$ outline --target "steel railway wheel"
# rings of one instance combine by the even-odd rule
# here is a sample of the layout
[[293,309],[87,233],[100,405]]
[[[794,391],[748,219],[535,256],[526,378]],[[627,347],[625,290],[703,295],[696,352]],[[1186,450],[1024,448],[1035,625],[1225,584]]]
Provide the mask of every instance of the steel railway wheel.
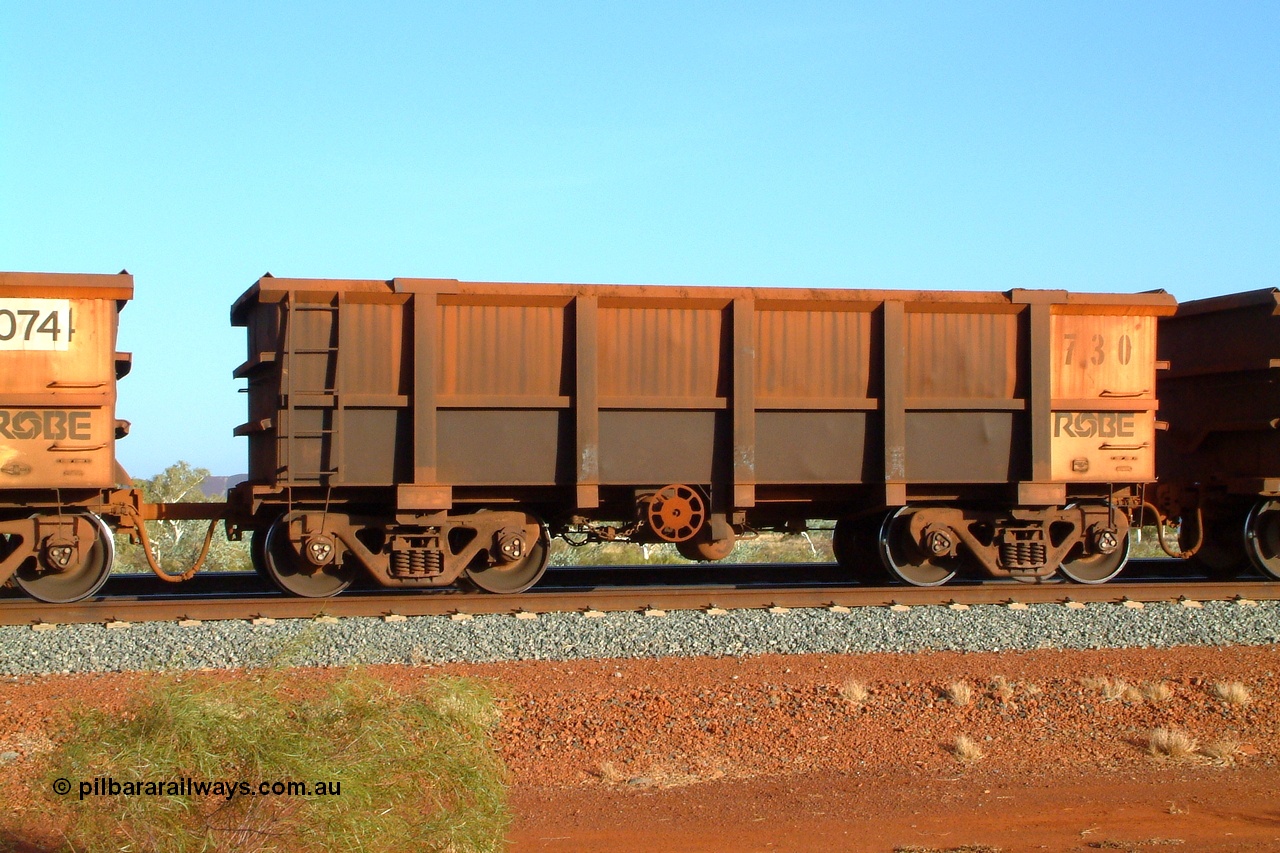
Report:
[[912,511],[911,507],[903,507],[885,518],[881,526],[879,548],[883,566],[893,578],[914,586],[929,587],[943,585],[954,577],[961,564],[956,557],[930,557],[910,535],[909,528]]
[[676,548],[682,557],[691,561],[704,562],[718,561],[730,556],[736,545],[736,539],[729,538],[717,540],[689,540],[676,543]]
[[115,552],[113,535],[104,521],[96,515],[84,512],[80,517],[90,522],[94,530],[94,540],[76,566],[65,571],[41,570],[39,565],[40,557],[28,561],[14,575],[14,579],[20,588],[37,600],[52,603],[70,603],[92,596],[104,585],[112,569]]
[[889,576],[881,559],[879,548],[879,537],[882,520],[876,516],[860,518],[844,518],[837,520],[832,537],[832,548],[837,564],[860,583],[871,585],[889,580]]
[[1252,565],[1265,575],[1274,579],[1280,579],[1280,501],[1272,500],[1264,500],[1255,504],[1247,516],[1244,527],[1244,536],[1245,550]]
[[249,555],[253,569],[261,578],[268,579],[272,576],[266,567],[265,544],[267,531],[263,530],[255,530],[250,533]]
[[1199,548],[1188,562],[1212,578],[1222,580],[1234,579],[1242,568],[1251,562],[1247,554],[1246,537],[1246,520],[1249,512],[1242,508],[1223,513],[1205,514],[1202,520],[1203,530],[1196,530],[1194,514],[1183,518],[1179,533],[1179,545],[1190,547],[1199,544]]
[[[332,597],[349,587],[356,575],[356,569],[349,564],[341,566],[331,564],[319,567],[308,562],[291,544],[289,527],[292,521],[304,514],[299,512],[293,512],[278,516],[264,533],[262,549],[262,565],[266,575],[284,592],[301,597],[315,598]],[[256,532],[250,548],[252,556],[254,542],[258,538]]]
[[536,515],[525,513],[526,522],[524,539],[527,544],[522,557],[512,562],[497,562],[491,565],[480,565],[478,560],[465,570],[467,578],[478,587],[491,593],[510,594],[523,592],[533,586],[544,574],[550,559],[550,535],[547,527]]
[[1122,571],[1128,561],[1131,544],[1131,534],[1127,531],[1119,546],[1112,554],[1095,553],[1084,556],[1064,559],[1059,568],[1060,572],[1071,581],[1082,584],[1102,584],[1112,579]]

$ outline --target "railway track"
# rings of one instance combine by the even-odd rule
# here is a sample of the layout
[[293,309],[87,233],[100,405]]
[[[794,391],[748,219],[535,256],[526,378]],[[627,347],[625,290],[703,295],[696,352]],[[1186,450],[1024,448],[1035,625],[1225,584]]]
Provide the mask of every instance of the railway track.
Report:
[[827,580],[831,566],[753,566],[744,576],[740,566],[734,582],[717,581],[673,585],[662,567],[623,567],[562,570],[548,576],[546,584],[521,595],[497,595],[453,589],[411,593],[361,589],[330,599],[297,598],[266,590],[246,592],[243,583],[257,584],[259,579],[234,576],[241,586],[234,595],[218,587],[229,577],[213,575],[175,595],[172,586],[154,595],[142,576],[119,579],[110,595],[66,605],[45,604],[24,598],[0,599],[0,625],[136,622],[191,619],[201,621],[263,618],[372,617],[464,614],[532,614],[557,612],[783,608],[1063,603],[1138,603],[1180,600],[1280,600],[1280,582],[1253,578],[1221,581],[1190,577],[1169,580],[1157,576],[1169,561],[1136,561],[1132,578],[1097,586],[1063,583],[1027,584],[1016,582],[957,583],[933,588],[902,586],[869,587]]

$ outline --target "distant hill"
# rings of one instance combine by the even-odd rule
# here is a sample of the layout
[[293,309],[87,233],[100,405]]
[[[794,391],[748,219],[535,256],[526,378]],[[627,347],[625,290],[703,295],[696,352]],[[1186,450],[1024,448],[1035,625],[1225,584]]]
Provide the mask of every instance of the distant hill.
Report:
[[221,498],[225,497],[229,489],[242,482],[247,480],[247,474],[238,474],[223,476],[210,476],[205,478],[200,487],[202,492],[206,497],[215,498]]

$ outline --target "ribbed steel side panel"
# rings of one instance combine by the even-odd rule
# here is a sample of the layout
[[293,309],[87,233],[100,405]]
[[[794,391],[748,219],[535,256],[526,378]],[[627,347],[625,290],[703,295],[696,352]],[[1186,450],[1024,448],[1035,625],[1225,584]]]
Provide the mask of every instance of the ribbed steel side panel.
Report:
[[599,311],[599,337],[600,393],[602,397],[641,397],[708,398],[727,395],[727,343],[722,334],[726,322],[722,310],[686,308],[601,307]]
[[798,398],[858,399],[877,397],[880,392],[882,373],[879,357],[880,344],[871,311],[809,310],[761,310],[755,314],[756,397],[777,401]]
[[1169,361],[1170,369],[1159,376],[1160,416],[1171,424],[1168,437],[1159,444],[1159,468],[1162,480],[1184,484],[1207,483],[1248,494],[1263,490],[1263,480],[1280,478],[1280,291],[1269,289],[1184,303],[1175,316],[1160,323],[1159,358]]
[[[337,340],[342,352],[340,382],[344,394],[405,395],[411,393],[411,359],[413,342],[404,305],[350,302],[341,307],[343,315]],[[343,340],[349,335],[358,345],[348,348]]]
[[1019,317],[1014,314],[907,312],[905,329],[906,373],[906,398],[950,398],[1005,399],[1025,396],[1025,344],[1019,341]]
[[444,398],[483,395],[557,396],[570,393],[570,380],[566,373],[566,311],[564,307],[539,305],[489,305],[443,304],[438,308],[439,330],[437,380],[438,393]]

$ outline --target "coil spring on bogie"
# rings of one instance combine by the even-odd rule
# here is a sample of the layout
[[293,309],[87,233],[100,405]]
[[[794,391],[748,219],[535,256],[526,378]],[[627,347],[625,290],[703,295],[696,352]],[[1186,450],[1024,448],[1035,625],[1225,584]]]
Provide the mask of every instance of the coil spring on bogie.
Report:
[[443,553],[438,550],[420,550],[395,551],[391,552],[391,573],[396,576],[403,577],[423,577],[441,574],[443,570]]
[[1000,548],[1000,562],[1003,567],[1012,569],[1037,568],[1044,565],[1047,560],[1047,548],[1042,542],[1020,540],[1012,542],[1004,542]]

